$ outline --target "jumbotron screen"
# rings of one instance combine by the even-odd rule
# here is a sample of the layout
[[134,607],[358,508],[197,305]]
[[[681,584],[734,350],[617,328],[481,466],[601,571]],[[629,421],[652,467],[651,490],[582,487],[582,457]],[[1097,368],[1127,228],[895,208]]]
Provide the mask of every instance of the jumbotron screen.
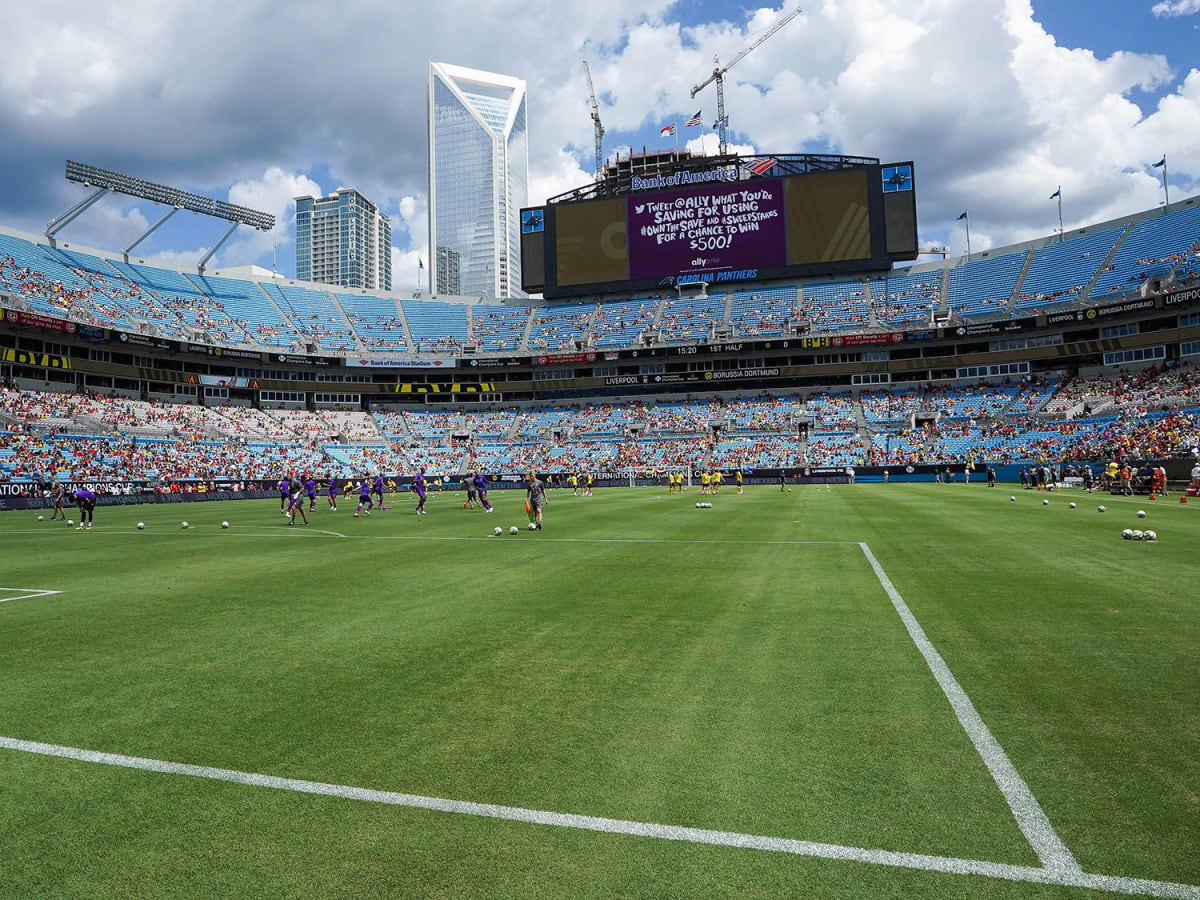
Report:
[[876,165],[784,177],[737,180],[736,168],[662,177],[649,181],[650,188],[615,197],[554,204],[522,211],[522,265],[524,289],[553,298],[599,293],[634,292],[702,281],[717,285],[757,280],[887,269],[894,261],[916,257],[916,222],[911,163]]

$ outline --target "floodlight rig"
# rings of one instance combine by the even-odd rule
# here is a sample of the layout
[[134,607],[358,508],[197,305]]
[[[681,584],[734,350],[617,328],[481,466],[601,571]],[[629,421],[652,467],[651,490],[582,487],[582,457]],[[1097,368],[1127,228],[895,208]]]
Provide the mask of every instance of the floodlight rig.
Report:
[[67,159],[65,173],[66,180],[97,188],[94,192],[49,222],[44,233],[52,247],[57,247],[56,234],[108,193],[118,193],[170,206],[168,211],[121,252],[127,264],[130,252],[170,219],[174,214],[182,209],[232,222],[231,226],[199,262],[197,267],[199,274],[203,274],[208,261],[242,223],[261,231],[274,229],[276,222],[274,215],[170,187],[132,176],[73,161]]

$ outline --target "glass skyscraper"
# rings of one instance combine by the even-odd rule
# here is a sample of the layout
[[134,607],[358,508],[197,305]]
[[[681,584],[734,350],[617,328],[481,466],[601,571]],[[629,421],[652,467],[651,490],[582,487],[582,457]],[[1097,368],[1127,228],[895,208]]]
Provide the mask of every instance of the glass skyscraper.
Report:
[[390,219],[355,189],[340,189],[325,198],[296,197],[296,279],[346,287],[392,290]]
[[431,290],[437,293],[525,298],[521,286],[519,209],[528,203],[528,141],[525,82],[516,78],[431,61],[428,96],[430,253],[435,263],[430,266]]

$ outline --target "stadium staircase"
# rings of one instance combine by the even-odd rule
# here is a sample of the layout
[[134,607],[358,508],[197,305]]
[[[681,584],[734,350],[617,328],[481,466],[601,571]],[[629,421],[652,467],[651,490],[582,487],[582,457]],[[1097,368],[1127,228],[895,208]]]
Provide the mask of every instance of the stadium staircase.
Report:
[[1080,305],[1088,299],[1092,290],[1120,249],[1134,225],[1130,224],[1126,226],[1109,253],[1100,264],[1090,280],[1080,293],[1079,298]]
[[332,292],[327,292],[335,310],[353,337],[356,347],[361,351],[366,352],[366,348],[362,341],[361,337],[351,322],[340,302]]
[[940,284],[938,294],[938,300],[936,308],[937,312],[945,314],[948,310],[948,269],[943,267],[940,276]]
[[531,307],[528,315],[521,339],[517,348],[520,351],[527,351],[530,337],[533,326],[535,310]]
[[873,292],[869,281],[863,281],[863,298],[868,311],[868,327],[874,329],[879,328],[879,317],[874,302]]
[[734,303],[734,294],[731,290],[727,295],[721,322],[723,327],[730,327],[732,324],[732,311]]
[[266,300],[268,304],[278,313],[282,321],[287,323],[291,330],[297,334],[296,342],[303,342],[309,339],[306,335],[302,333],[297,329],[294,320],[284,313],[283,309],[267,289],[263,282],[257,281],[251,282],[257,286],[261,294]]
[[[408,324],[402,304],[399,298],[392,300],[396,310],[397,319],[401,325],[404,333],[412,352],[416,352],[418,346],[413,337],[412,332]],[[407,423],[405,426],[407,431]]]
[[1030,251],[1026,256],[1023,264],[1015,282],[1012,294],[1009,299],[1007,304],[1006,309],[1010,311],[1015,309],[1018,299],[1021,295],[1021,290],[1036,254]]
[[519,412],[514,417],[512,423],[504,434],[504,440],[510,443],[514,443],[519,440],[521,423],[524,416]]

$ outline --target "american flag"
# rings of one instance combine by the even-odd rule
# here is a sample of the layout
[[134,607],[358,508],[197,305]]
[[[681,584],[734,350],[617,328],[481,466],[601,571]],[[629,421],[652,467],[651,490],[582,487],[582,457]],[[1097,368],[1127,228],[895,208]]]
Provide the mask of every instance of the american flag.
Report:
[[685,122],[685,127],[694,127],[703,125],[702,109],[697,111],[694,115]]
[[767,172],[777,164],[777,160],[769,158],[752,158],[742,165],[747,171],[755,175],[761,175]]

